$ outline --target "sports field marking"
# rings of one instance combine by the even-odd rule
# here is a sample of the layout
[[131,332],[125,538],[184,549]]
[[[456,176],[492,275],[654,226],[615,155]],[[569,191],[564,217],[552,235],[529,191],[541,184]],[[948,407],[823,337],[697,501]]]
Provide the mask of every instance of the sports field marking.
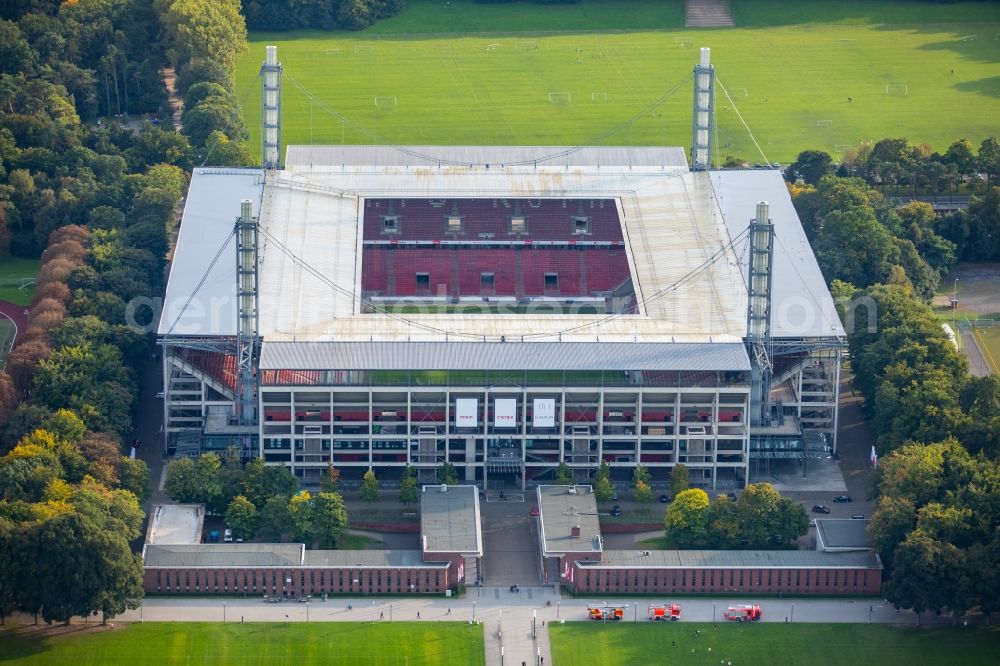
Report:
[[567,92],[549,92],[549,102],[558,105],[565,105],[571,103],[571,93]]
[[394,96],[376,96],[374,99],[375,106],[380,107],[395,107],[397,104],[397,98]]
[[591,101],[600,101],[602,102],[607,101],[608,97],[606,92],[591,92]]
[[977,341],[978,346],[990,365],[993,373],[996,375],[1000,375],[1000,365],[994,357],[990,350],[989,346],[983,336],[980,327],[974,327],[973,330],[974,335]]
[[960,38],[960,41],[966,42],[975,41],[977,37],[977,35],[973,34],[975,35],[970,35],[964,36]]
[[816,122],[816,126],[819,127],[828,127],[832,126],[833,122],[833,121],[829,119],[826,119],[822,120],[817,120]]
[[903,96],[908,95],[908,86],[900,84],[889,84],[891,85],[886,85],[885,90],[886,95]]

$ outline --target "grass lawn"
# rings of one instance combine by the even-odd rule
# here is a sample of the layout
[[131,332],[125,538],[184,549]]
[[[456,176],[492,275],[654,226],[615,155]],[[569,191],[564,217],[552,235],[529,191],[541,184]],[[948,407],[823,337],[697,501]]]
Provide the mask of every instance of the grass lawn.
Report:
[[29,305],[34,295],[34,287],[23,291],[19,289],[22,278],[30,278],[35,277],[39,269],[39,260],[13,257],[5,257],[0,263],[0,299],[20,305]]
[[994,375],[1000,375],[1000,328],[976,328],[974,333],[979,345],[992,369]]
[[[653,664],[717,665],[720,660],[743,666],[753,664],[775,666],[783,664],[821,666],[869,664],[898,664],[931,666],[993,663],[1000,646],[1000,628],[899,628],[883,625],[835,624],[760,624],[750,625],[720,624],[717,630],[707,623],[601,625],[581,623],[550,626],[550,635],[554,665],[595,664],[605,666]],[[693,632],[700,629],[702,635],[694,637]]]
[[420,665],[443,664],[485,664],[482,628],[459,623],[423,623],[363,624],[336,623],[310,624],[286,624],[146,623],[85,632],[80,625],[73,625],[73,635],[28,640],[32,627],[0,632],[0,662],[13,665],[32,664],[86,666],[102,666],[148,664],[204,664],[214,666],[257,664],[305,666],[311,664],[403,664]]
[[383,548],[383,541],[365,535],[353,534],[348,533],[338,541],[337,546],[339,550],[362,550],[370,548]]
[[994,3],[859,2],[733,3],[740,28],[686,31],[675,13],[683,3],[588,1],[575,5],[475,4],[468,0],[445,3],[417,0],[399,15],[358,33],[308,31],[280,34],[255,33],[237,69],[237,91],[257,152],[259,115],[257,74],[266,44],[277,44],[284,67],[284,137],[287,144],[387,144],[686,145],[690,142],[691,74],[699,46],[711,46],[719,80],[732,94],[732,103],[719,91],[717,106],[720,153],[763,162],[735,113],[734,104],[752,129],[768,161],[790,162],[804,148],[819,148],[838,156],[864,140],[903,136],[942,151],[955,139],[966,137],[976,143],[998,130],[992,118],[1000,117],[1000,39],[1000,13]]

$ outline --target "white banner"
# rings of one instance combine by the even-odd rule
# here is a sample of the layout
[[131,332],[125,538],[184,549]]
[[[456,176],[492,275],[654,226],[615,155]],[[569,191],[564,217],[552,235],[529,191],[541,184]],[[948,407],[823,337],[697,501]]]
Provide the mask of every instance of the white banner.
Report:
[[533,427],[555,427],[555,399],[551,398],[535,398],[533,412]]
[[502,428],[513,428],[517,426],[517,400],[513,398],[497,398],[494,402],[495,427]]
[[456,415],[455,426],[461,428],[473,428],[478,427],[478,399],[474,398],[458,398],[456,401]]

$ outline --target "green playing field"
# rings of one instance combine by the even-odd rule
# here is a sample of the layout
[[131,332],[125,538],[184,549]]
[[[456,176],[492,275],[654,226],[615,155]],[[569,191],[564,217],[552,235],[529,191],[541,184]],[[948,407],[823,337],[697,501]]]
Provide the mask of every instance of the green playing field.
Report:
[[[259,111],[257,73],[265,44],[277,44],[284,69],[284,139],[287,144],[353,144],[687,145],[690,141],[691,73],[700,46],[710,46],[720,85],[717,100],[719,158],[736,155],[752,161],[790,161],[806,147],[830,151],[836,157],[865,140],[902,136],[943,151],[951,141],[965,137],[976,142],[997,131],[993,118],[1000,117],[1000,79],[995,72],[1000,53],[1000,15],[991,3],[956,3],[951,14],[926,8],[927,3],[883,3],[898,12],[862,12],[863,3],[844,3],[859,14],[839,16],[824,3],[803,3],[782,26],[685,31],[671,12],[656,14],[647,2],[637,3],[648,30],[633,27],[643,23],[623,8],[618,19],[605,18],[606,32],[591,28],[607,13],[608,1],[534,8],[525,15],[508,7],[455,1],[451,24],[444,20],[440,3],[416,2],[399,15],[358,33],[252,34],[250,48],[238,66],[237,89],[256,152]],[[782,21],[774,3],[735,3],[734,13],[743,25]],[[950,15],[967,23],[908,23],[903,7],[915,7],[913,21],[943,20]],[[759,144],[759,152],[739,117],[743,117]],[[817,21],[841,20],[837,23],[809,23],[811,6]],[[877,23],[895,15],[899,23]]]

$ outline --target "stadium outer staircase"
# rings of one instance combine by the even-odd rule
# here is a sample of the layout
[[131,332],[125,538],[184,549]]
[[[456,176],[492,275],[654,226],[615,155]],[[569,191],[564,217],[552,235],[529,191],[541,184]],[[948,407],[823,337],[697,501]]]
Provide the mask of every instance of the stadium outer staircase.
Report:
[[735,24],[731,16],[727,0],[686,0],[685,27],[733,27]]

